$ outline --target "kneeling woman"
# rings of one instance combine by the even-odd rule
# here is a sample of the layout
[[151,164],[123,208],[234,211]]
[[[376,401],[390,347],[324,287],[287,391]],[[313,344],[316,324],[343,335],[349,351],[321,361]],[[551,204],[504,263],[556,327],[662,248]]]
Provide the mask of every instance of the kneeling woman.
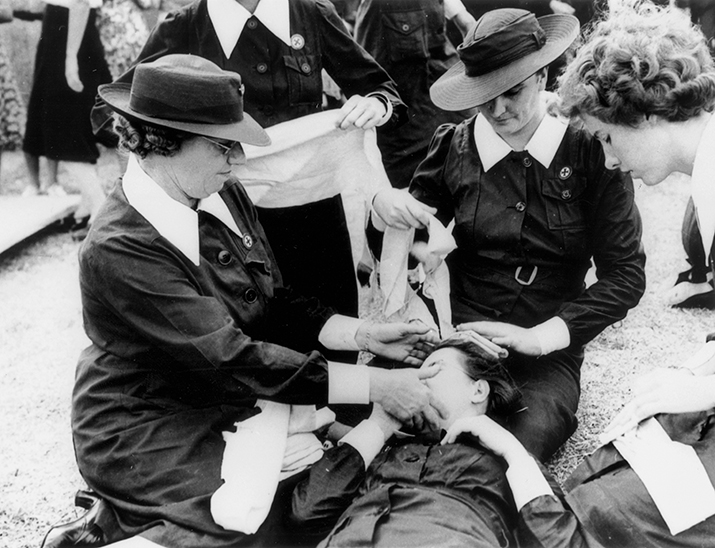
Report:
[[[164,546],[235,546],[250,541],[244,534],[224,530],[211,519],[210,497],[223,484],[220,476],[224,447],[222,432],[258,413],[257,397],[289,404],[310,404],[382,402],[395,414],[433,420],[437,417],[421,372],[413,368],[389,371],[357,366],[329,365],[315,347],[370,351],[417,365],[424,358],[428,336],[423,328],[405,324],[378,325],[340,316],[315,301],[298,297],[285,287],[251,203],[240,183],[231,177],[231,166],[245,161],[240,143],[268,145],[268,134],[243,111],[241,77],[195,55],[170,55],[137,67],[133,84],[110,84],[100,88],[100,96],[117,113],[115,125],[123,149],[130,151],[127,173],[109,196],[80,252],[80,276],[85,328],[92,343],[79,358],[73,399],[72,426],[79,469],[89,486],[106,501],[103,506],[111,511],[94,516],[101,533],[96,545],[138,535]],[[267,521],[251,542],[265,532]]]

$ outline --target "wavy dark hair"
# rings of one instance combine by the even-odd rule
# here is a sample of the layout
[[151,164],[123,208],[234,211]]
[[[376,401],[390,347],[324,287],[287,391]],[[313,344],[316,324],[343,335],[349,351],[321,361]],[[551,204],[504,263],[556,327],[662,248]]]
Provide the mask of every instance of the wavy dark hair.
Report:
[[169,128],[152,125],[133,118],[125,117],[115,113],[113,128],[115,132],[119,137],[119,149],[136,154],[143,159],[150,154],[155,154],[163,156],[173,156],[179,151],[183,142],[196,136],[193,134]]
[[670,122],[684,121],[713,110],[715,102],[715,67],[704,36],[681,9],[673,7],[661,7],[642,0],[622,0],[613,3],[610,13],[592,26],[580,48],[559,79],[558,92],[561,99],[561,112],[567,116],[590,115],[605,123],[638,127],[648,116],[657,115]]
[[451,337],[444,340],[435,347],[435,351],[444,348],[453,348],[462,352],[465,356],[465,373],[474,380],[485,379],[490,385],[490,396],[487,411],[487,415],[505,417],[514,413],[522,407],[522,394],[501,360],[496,358],[489,354],[477,344],[467,338],[457,337]]

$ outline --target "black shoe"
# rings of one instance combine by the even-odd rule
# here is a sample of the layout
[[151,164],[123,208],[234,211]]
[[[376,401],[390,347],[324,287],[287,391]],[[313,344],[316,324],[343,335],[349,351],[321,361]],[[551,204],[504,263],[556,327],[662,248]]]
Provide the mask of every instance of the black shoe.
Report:
[[78,491],[75,497],[75,504],[88,510],[84,515],[71,522],[65,524],[54,526],[49,530],[42,542],[41,548],[61,548],[80,547],[85,548],[106,546],[103,532],[95,522],[101,506],[106,503],[92,492],[86,491]]
[[688,309],[695,309],[695,308],[711,310],[715,310],[715,291],[711,290],[704,293],[697,294],[689,297],[682,302],[672,305],[673,308]]

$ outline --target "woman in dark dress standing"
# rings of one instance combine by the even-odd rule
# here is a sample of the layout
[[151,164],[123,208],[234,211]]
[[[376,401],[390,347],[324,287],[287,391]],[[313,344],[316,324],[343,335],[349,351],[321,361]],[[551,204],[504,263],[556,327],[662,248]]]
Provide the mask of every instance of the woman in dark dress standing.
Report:
[[[57,181],[57,169],[59,161],[76,163],[77,184],[81,187],[83,200],[75,218],[89,218],[101,205],[103,195],[95,167],[99,154],[90,120],[90,115],[99,84],[111,82],[111,78],[95,21],[96,12],[83,2],[77,2],[68,7],[48,3],[44,12],[41,35],[36,54],[33,84],[28,106],[28,112],[23,147],[32,185],[40,192],[40,157],[47,158],[50,170],[49,193],[62,193]],[[68,81],[66,72],[72,75]]]

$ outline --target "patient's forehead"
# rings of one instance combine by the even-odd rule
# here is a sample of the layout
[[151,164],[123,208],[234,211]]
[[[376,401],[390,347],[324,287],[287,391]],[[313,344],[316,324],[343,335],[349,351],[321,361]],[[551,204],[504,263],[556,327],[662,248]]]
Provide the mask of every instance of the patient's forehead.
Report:
[[444,347],[436,350],[429,355],[421,367],[428,367],[431,365],[443,364],[441,365],[457,365],[461,367],[464,367],[466,356],[463,351],[452,347]]

